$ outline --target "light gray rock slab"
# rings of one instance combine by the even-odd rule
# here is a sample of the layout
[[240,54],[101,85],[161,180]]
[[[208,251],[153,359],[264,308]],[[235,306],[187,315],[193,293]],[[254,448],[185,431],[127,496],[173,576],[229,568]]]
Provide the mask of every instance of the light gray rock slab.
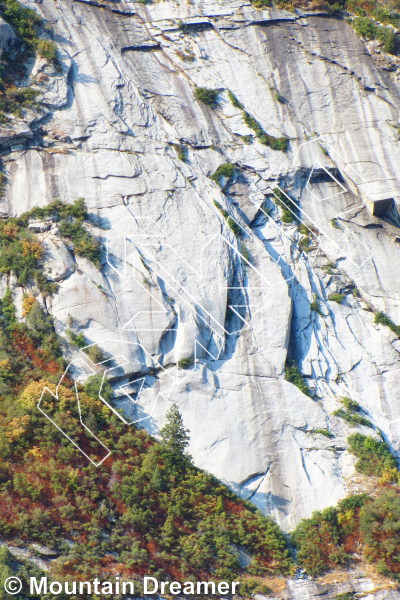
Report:
[[[85,2],[57,3],[45,0],[35,8],[53,25],[63,67],[59,76],[39,61],[35,66],[45,100],[44,149],[24,146],[40,116],[25,111],[22,119],[2,124],[0,135],[4,147],[18,141],[21,150],[2,156],[7,182],[0,212],[15,216],[59,198],[70,203],[84,196],[91,219],[109,231],[91,228],[103,245],[100,273],[89,261],[76,256],[77,269],[52,247],[48,261],[65,276],[49,305],[57,332],[64,337],[70,315],[89,343],[97,343],[115,362],[114,379],[146,373],[147,381],[137,407],[148,430],[157,435],[171,401],[176,401],[191,432],[191,450],[196,464],[215,474],[291,531],[301,519],[344,498],[355,463],[346,448],[346,438],[355,430],[332,415],[344,394],[353,398],[395,451],[400,452],[400,376],[398,344],[383,327],[375,328],[373,311],[382,310],[400,325],[399,245],[396,241],[396,219],[375,220],[367,216],[362,197],[399,196],[400,167],[396,129],[400,99],[397,76],[381,69],[347,22],[304,13],[255,9],[247,2],[140,3],[124,2],[113,12]],[[315,251],[299,253],[297,227],[283,224],[270,193],[280,183],[298,200],[298,215],[314,230]],[[282,153],[261,144],[227,96],[230,89],[248,112],[269,135],[291,137],[289,151]],[[286,358],[294,359],[315,394],[312,400],[283,378]],[[230,161],[238,172],[223,190],[208,178],[219,166]],[[221,90],[213,109],[195,100],[195,85]],[[236,237],[214,202],[218,202],[242,230]],[[311,173],[327,173],[340,171],[344,179],[309,180]],[[330,292],[343,290],[347,297],[341,305],[327,300]],[[198,360],[193,369],[176,369],[176,363],[185,358]],[[310,310],[315,293],[320,298],[321,316]],[[181,161],[173,144],[186,146],[186,162]],[[337,260],[337,267],[330,275],[321,266]],[[314,431],[328,429],[336,436],[330,440]],[[360,291],[361,301],[349,295],[353,283]],[[193,54],[192,63],[179,58],[184,50]],[[188,32],[179,31],[178,20],[188,21]],[[252,134],[254,143],[246,145],[240,136]],[[9,277],[10,286],[18,290],[14,276]],[[157,376],[150,377],[147,369],[156,367]],[[250,254],[246,265],[243,248]]]
[[44,221],[34,221],[29,223],[27,228],[36,233],[42,233],[50,229],[51,225],[48,223]]
[[18,39],[18,37],[12,26],[8,23],[2,18],[0,20],[0,48],[2,51],[6,51],[10,50],[14,46]]
[[49,280],[58,282],[70,276],[75,270],[76,266],[73,257],[62,240],[55,238],[51,239],[48,235],[42,242],[42,246],[44,250],[43,260],[44,268],[44,275]]

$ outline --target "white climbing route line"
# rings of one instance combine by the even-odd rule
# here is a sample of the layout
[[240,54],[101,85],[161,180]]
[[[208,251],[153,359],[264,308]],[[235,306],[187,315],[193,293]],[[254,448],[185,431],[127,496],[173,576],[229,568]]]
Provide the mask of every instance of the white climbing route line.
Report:
[[[205,242],[196,258],[197,264],[187,261],[179,248],[173,246],[167,233],[150,217],[137,217],[131,213],[129,217],[122,218],[106,234],[106,261],[114,276],[113,286],[119,285],[135,299],[135,289],[146,293],[151,299],[151,309],[134,311],[121,326],[122,332],[133,332],[136,336],[143,332],[167,333],[172,332],[178,335],[177,314],[173,306],[166,301],[166,288],[179,299],[179,307],[185,306],[194,316],[195,323],[201,322],[210,335],[207,345],[202,337],[194,339],[193,368],[197,370],[199,359],[205,356],[210,360],[217,361],[223,352],[227,336],[236,336],[245,328],[252,330],[255,320],[260,317],[266,299],[284,285],[281,278],[276,281],[270,279],[244,254],[242,246],[225,233],[227,225]],[[118,377],[129,379],[129,375],[119,375],[132,362],[123,353],[94,363],[87,352],[93,347],[107,348],[122,340],[106,338],[80,349],[80,358],[71,361],[59,382],[54,395],[46,386],[36,406],[64,436],[97,468],[112,453],[83,421],[77,384],[96,374],[103,374],[98,398],[126,425],[131,425],[151,418],[159,398],[172,402],[174,387],[183,383],[189,376],[176,360],[175,366],[164,367],[141,342],[123,340],[124,346],[134,346],[141,350],[151,368],[167,385],[163,393],[153,387],[145,387],[147,373],[120,384],[115,390],[121,394],[119,398],[127,401],[135,416],[130,419],[107,401],[102,391],[106,377],[119,373]],[[287,198],[287,207],[313,235],[318,249],[322,235],[358,269],[373,256],[366,245],[341,221],[345,247],[336,241],[325,231],[322,223],[305,212],[298,200],[291,197],[280,184],[281,180],[294,174],[298,168],[302,149],[309,144],[325,144],[330,156],[336,153],[339,162],[344,160],[323,137],[302,144],[294,157],[289,173],[280,172],[270,190],[277,201],[276,189]],[[74,383],[80,423],[86,432],[98,443],[105,454],[101,459],[95,460],[53,420],[43,406],[44,394],[49,393],[59,401],[59,388],[68,372],[79,373]],[[348,188],[318,161],[314,161],[303,189],[317,202],[321,204],[349,192]],[[230,290],[242,295],[242,300],[227,302],[228,306],[241,325],[233,331],[227,329],[224,310],[219,318],[207,305],[207,301],[202,292],[202,285],[207,291],[210,269],[218,272],[217,283],[219,295],[223,300]],[[251,273],[251,278],[229,282],[220,259],[224,252],[243,263],[246,272]],[[318,195],[312,181],[314,174],[322,172],[334,182],[335,190],[326,196]],[[250,239],[252,244],[265,251],[265,242],[231,215],[230,217],[241,229],[243,238]],[[290,235],[280,228],[263,207],[250,196],[250,200],[265,217],[275,230],[292,242]],[[364,251],[364,259],[358,263],[347,251],[349,240]],[[270,260],[277,265],[287,265],[284,254],[274,247],[275,257],[268,253]],[[359,203],[335,214],[334,220],[365,205],[365,194]],[[253,291],[263,292],[262,299],[249,301],[249,294]],[[179,267],[173,270],[168,266],[171,256]],[[214,251],[214,263],[209,256],[218,241],[218,254]],[[296,276],[292,273],[287,277],[282,270],[282,275],[286,283]],[[171,326],[166,325],[165,318],[171,322],[171,312],[176,314]],[[302,252],[300,258],[308,260],[308,256]],[[358,180],[366,181],[357,173]],[[181,267],[186,277],[182,278]]]

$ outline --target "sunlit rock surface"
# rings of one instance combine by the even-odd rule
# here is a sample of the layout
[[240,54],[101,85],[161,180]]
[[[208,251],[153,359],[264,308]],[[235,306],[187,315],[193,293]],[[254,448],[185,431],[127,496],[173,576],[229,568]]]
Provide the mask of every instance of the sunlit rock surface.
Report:
[[[65,337],[70,321],[103,350],[119,403],[131,421],[138,421],[156,436],[172,401],[178,404],[191,435],[190,451],[197,465],[210,471],[289,530],[314,511],[333,504],[348,493],[347,479],[354,471],[354,458],[346,451],[346,439],[353,429],[332,414],[345,394],[358,402],[376,429],[380,429],[395,453],[400,454],[400,341],[387,327],[375,325],[373,310],[382,310],[400,325],[400,237],[396,201],[400,196],[400,160],[397,129],[400,95],[397,71],[379,68],[381,54],[370,54],[347,22],[322,15],[253,9],[248,2],[137,3],[133,2],[68,2],[45,0],[35,7],[51,26],[62,66],[57,71],[39,59],[32,65],[28,81],[38,88],[40,107],[0,127],[3,162],[8,181],[0,206],[1,214],[15,215],[58,198],[70,202],[84,196],[91,216],[90,229],[103,245],[101,272],[86,260],[73,255],[54,228],[45,238],[45,273],[60,285],[57,293],[45,303],[55,320],[56,331]],[[296,200],[295,212],[315,232],[309,253],[298,248],[303,236],[294,225],[285,225],[270,196],[277,183]],[[289,149],[285,154],[262,145],[228,98],[229,89],[269,135],[291,137]],[[296,362],[314,394],[312,399],[284,379],[286,358]],[[222,189],[208,177],[226,161],[237,165],[235,176]],[[221,90],[214,109],[198,102],[193,94],[197,85]],[[390,198],[396,200],[384,219],[372,216],[364,204]],[[240,228],[242,236],[236,236],[214,202],[218,202]],[[346,294],[342,305],[327,299],[335,291]],[[321,315],[309,308],[317,294]],[[185,162],[178,158],[178,144],[184,146]],[[145,376],[142,390],[131,383]],[[252,144],[242,137],[252,135]]]

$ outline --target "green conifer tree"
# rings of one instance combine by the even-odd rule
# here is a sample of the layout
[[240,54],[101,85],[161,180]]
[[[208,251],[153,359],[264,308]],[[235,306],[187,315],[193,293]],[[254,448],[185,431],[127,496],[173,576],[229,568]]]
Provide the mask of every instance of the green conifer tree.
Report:
[[177,532],[174,523],[172,514],[168,514],[163,526],[161,530],[161,537],[160,537],[162,545],[166,548],[170,548],[174,543],[174,539]]
[[396,53],[397,45],[395,35],[392,29],[390,29],[384,45],[384,51],[387,53],[394,54]]
[[162,442],[167,449],[178,459],[184,455],[185,448],[189,445],[190,439],[188,433],[191,433],[184,426],[182,417],[176,404],[174,403],[166,415],[166,422],[164,426],[160,431]]
[[159,492],[163,490],[165,486],[165,483],[162,475],[161,470],[158,465],[157,465],[151,478],[150,483],[151,489],[156,492]]

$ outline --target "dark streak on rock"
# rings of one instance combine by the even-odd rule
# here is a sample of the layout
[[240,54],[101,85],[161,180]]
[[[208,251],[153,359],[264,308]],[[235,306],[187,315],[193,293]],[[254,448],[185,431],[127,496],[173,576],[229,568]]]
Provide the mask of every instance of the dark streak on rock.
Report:
[[121,48],[121,53],[131,51],[146,52],[160,50],[162,45],[158,44],[153,44],[155,45],[147,45],[133,46],[129,46]]

